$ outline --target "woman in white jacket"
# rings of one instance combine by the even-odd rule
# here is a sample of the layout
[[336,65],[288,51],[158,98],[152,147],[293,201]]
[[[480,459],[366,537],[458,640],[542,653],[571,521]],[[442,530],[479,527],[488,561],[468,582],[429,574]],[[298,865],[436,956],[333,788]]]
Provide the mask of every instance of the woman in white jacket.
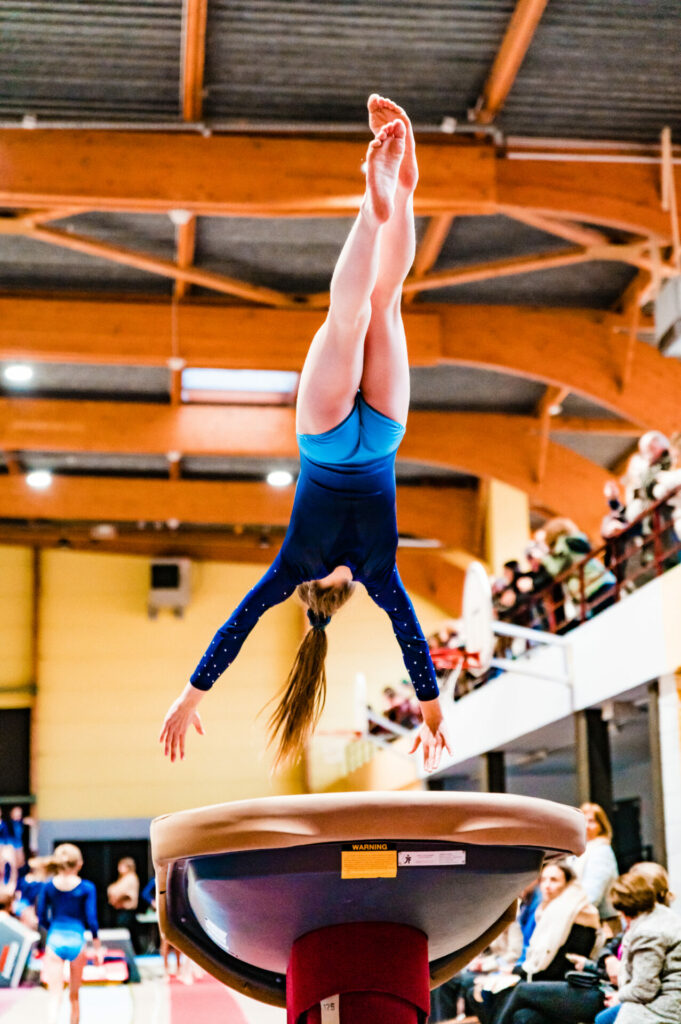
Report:
[[618,865],[611,845],[613,832],[609,819],[601,806],[594,803],[583,803],[580,808],[585,818],[587,843],[585,852],[574,862],[577,877],[589,900],[597,908],[601,922],[610,927],[613,934],[619,929],[619,921],[609,897],[610,890],[619,875]]

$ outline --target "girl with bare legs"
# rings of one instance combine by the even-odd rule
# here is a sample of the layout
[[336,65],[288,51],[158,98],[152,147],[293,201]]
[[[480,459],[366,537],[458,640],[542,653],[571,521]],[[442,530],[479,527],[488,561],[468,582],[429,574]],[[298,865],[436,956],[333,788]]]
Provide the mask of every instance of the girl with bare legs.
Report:
[[79,848],[71,844],[62,844],[55,849],[53,859],[57,866],[57,875],[44,886],[39,898],[38,915],[40,926],[47,930],[47,936],[43,967],[43,976],[49,993],[48,1024],[57,1024],[63,991],[64,963],[69,963],[70,1024],[80,1024],[79,993],[83,972],[86,963],[85,930],[90,929],[99,963],[103,963],[103,952],[99,938],[96,910],[96,892],[94,884],[80,878],[79,873],[83,863]]
[[418,177],[412,126],[402,108],[374,94],[369,99],[369,121],[375,137],[368,147],[365,196],[332,275],[328,316],[311,343],[301,376],[295,421],[302,464],[289,529],[277,559],[213,639],[190,682],[166,714],[160,737],[167,755],[184,757],[185,735],[190,725],[203,732],[196,708],[204,693],[237,655],[243,641],[265,610],[296,591],[306,606],[311,628],[303,639],[279,704],[270,718],[272,738],[278,738],[277,761],[297,756],[318,720],[325,699],[326,628],[334,612],[350,597],[356,581],[361,581],[374,601],[388,613],[424,716],[412,750],[423,744],[425,769],[434,770],[447,746],[435,675],[425,639],[396,567],[395,456],[405,431],[409,400],[409,367],[400,307],[402,285],[414,259],[413,193]]

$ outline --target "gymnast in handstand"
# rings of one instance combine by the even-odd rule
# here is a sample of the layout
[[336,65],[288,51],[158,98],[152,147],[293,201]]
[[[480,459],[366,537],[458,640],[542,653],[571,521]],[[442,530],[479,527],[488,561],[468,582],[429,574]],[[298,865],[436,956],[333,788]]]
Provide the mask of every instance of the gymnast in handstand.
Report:
[[332,616],[351,595],[356,581],[363,583],[372,599],[388,613],[424,717],[411,752],[422,743],[426,770],[436,769],[446,742],[434,670],[425,639],[395,563],[397,545],[395,459],[407,420],[410,386],[406,340],[401,314],[401,287],[413,262],[415,246],[413,195],[418,177],[413,131],[407,115],[396,103],[373,94],[368,101],[370,127],[374,134],[366,159],[366,189],[358,215],[343,248],[331,279],[329,313],[312,341],[301,373],[296,424],[301,466],[289,528],[276,560],[215,636],[187,686],[166,714],[160,737],[171,760],[184,756],[185,735],[190,725],[203,732],[197,708],[200,699],[236,657],[248,633],[267,609],[297,592],[306,607],[311,628],[303,640],[279,704],[270,720],[272,737],[278,740],[277,761],[297,756],[320,716],[325,696],[326,629]]

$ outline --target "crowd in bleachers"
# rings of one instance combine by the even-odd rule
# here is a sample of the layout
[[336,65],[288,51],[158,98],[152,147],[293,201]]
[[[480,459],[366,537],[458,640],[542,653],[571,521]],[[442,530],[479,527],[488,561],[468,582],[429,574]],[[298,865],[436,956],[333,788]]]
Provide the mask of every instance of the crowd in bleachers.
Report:
[[[661,573],[678,564],[681,555],[681,433],[670,439],[657,430],[642,435],[620,481],[608,480],[604,488],[606,508],[601,527],[601,546],[597,548],[575,522],[565,517],[552,518],[536,531],[518,559],[506,561],[499,576],[490,578],[495,619],[515,625],[562,634],[569,631]],[[496,669],[482,669],[467,660],[462,622],[452,619],[427,638],[443,694],[456,700],[500,672]],[[385,688],[383,716],[408,728],[421,724],[411,684],[404,680],[397,688]],[[526,652],[529,643],[497,636],[495,656]],[[377,722],[371,723],[370,734],[396,737]]]
[[621,480],[606,482],[604,493],[607,507],[601,526],[601,546],[596,548],[575,523],[564,517],[550,519],[535,535],[523,554],[523,561],[511,560],[504,565],[501,575],[492,581],[495,614],[500,620],[554,632],[565,632],[606,608],[619,598],[677,563],[681,546],[677,530],[677,521],[681,515],[681,463],[680,438],[669,439],[658,431],[651,431],[642,436]]
[[636,863],[618,878],[618,867],[611,845],[612,829],[601,806],[586,803],[581,808],[586,820],[587,848],[582,857],[545,864],[538,880],[523,893],[515,923],[455,978],[433,993],[432,1022],[467,1018],[487,1024],[601,1024],[672,1024],[681,1020],[681,917],[668,909],[673,900],[665,868],[652,862]]

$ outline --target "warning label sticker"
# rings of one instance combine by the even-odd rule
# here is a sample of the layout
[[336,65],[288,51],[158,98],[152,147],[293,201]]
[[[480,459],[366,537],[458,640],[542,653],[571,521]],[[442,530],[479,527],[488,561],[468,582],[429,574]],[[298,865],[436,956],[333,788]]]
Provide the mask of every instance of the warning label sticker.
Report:
[[398,856],[398,867],[426,867],[459,866],[466,864],[466,850],[442,850],[426,851],[421,850],[417,851],[401,851]]
[[346,879],[377,878],[395,878],[397,874],[397,851],[391,844],[383,842],[375,842],[368,841],[349,844],[341,850],[341,878]]

